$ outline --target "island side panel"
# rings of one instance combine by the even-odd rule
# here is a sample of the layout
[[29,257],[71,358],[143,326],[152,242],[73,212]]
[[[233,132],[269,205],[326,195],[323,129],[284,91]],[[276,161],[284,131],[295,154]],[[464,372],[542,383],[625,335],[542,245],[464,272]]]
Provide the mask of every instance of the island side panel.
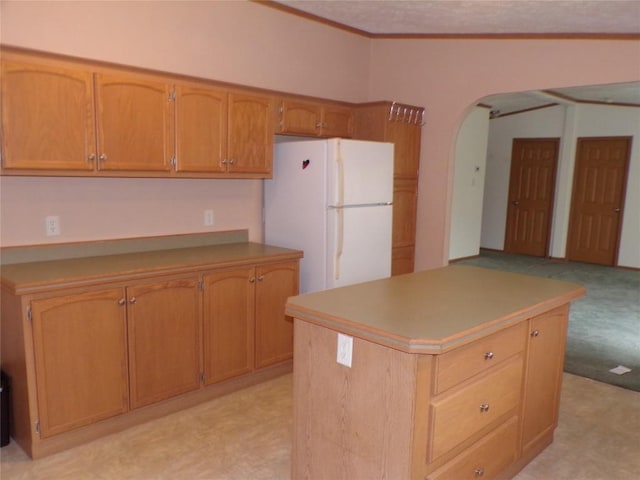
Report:
[[416,376],[418,355],[405,353],[357,338],[353,339],[352,368],[336,363],[337,345],[337,332],[295,318],[294,335],[294,422],[293,433],[292,478],[299,479],[411,478],[413,421],[416,395]]

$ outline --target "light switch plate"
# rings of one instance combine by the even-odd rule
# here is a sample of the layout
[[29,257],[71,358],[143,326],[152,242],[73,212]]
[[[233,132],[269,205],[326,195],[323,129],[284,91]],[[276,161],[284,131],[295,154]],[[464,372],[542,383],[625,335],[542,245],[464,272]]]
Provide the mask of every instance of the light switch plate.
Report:
[[337,363],[341,364],[350,368],[352,364],[353,342],[353,337],[339,333],[338,332],[337,345]]

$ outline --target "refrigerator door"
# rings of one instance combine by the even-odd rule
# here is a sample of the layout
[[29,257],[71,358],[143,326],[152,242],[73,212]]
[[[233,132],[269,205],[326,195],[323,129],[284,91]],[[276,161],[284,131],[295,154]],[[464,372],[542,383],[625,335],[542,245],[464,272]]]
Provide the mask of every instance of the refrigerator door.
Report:
[[377,205],[373,206],[332,208],[327,209],[327,222],[328,244],[326,288],[333,288],[387,277],[391,275],[391,238],[392,207],[388,205]]
[[389,143],[375,142],[341,139],[327,139],[328,153],[327,173],[328,201],[330,206],[381,204],[391,203],[393,198],[393,144]]
[[264,180],[264,202],[263,207],[264,237],[267,244],[303,250],[304,254],[300,264],[300,293],[322,290],[325,286],[327,245],[326,218],[326,157],[326,141],[316,141],[289,142],[275,145],[273,180]]

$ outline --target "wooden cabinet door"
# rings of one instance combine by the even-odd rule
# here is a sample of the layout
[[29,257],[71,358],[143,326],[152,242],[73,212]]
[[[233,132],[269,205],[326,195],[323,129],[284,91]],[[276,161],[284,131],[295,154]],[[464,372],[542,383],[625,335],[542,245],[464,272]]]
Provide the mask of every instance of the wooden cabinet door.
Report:
[[159,80],[155,81],[131,75],[105,74],[96,74],[96,87],[98,138],[98,169],[104,171],[168,172],[171,167],[171,160],[174,154],[173,123],[173,104],[170,85]]
[[256,280],[254,267],[248,267],[204,275],[203,337],[204,351],[204,384],[210,384],[249,372],[253,369],[254,357],[254,338],[255,286]]
[[326,106],[323,108],[322,131],[322,135],[328,137],[338,137],[349,138],[352,136],[353,128],[353,115],[351,109],[345,107],[343,108],[335,106]]
[[290,133],[303,135],[316,136],[319,134],[322,124],[321,109],[319,105],[303,102],[287,101],[283,101],[281,107],[280,133]]
[[554,429],[557,425],[561,381],[562,377],[568,316],[569,306],[565,305],[549,312],[530,319],[530,331],[528,355],[528,364],[525,384],[522,443],[524,452],[531,446],[543,435]]
[[414,245],[416,232],[417,192],[418,187],[417,180],[405,179],[399,179],[394,181],[393,203],[393,216],[392,243],[393,247],[398,247]]
[[123,288],[93,291],[31,301],[37,391],[41,439],[85,425],[126,412],[128,408],[128,388],[126,326]]
[[298,294],[298,261],[259,266],[256,269],[256,315],[255,319],[256,337],[256,369],[292,358],[293,352],[293,323],[291,318],[285,316],[284,309],[288,297]]
[[168,280],[127,287],[127,301],[131,408],[139,407],[199,388],[200,355],[200,309],[198,280],[194,278]]
[[227,150],[227,92],[205,87],[176,86],[176,126],[177,130],[176,141],[176,172],[221,172],[225,171],[223,163]]
[[397,121],[392,121],[387,124],[387,131],[385,137],[385,141],[394,143],[394,177],[399,178],[417,178],[419,166],[420,141],[421,129],[420,125],[409,123],[405,123]]
[[92,77],[90,72],[27,63],[3,61],[1,76],[2,120],[2,168],[8,169],[92,171],[95,164],[95,140]]
[[228,99],[228,150],[226,162],[227,172],[262,174],[266,176],[271,174],[272,170],[273,144],[273,106],[270,98],[266,97],[234,93],[230,93]]

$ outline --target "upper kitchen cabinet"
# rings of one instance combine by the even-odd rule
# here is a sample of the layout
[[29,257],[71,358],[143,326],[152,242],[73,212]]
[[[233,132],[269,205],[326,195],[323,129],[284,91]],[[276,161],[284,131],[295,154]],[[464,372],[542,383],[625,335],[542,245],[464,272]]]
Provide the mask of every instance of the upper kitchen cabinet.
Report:
[[95,89],[97,117],[98,171],[109,171],[170,172],[173,154],[173,99],[172,86],[164,80],[126,74],[95,74]]
[[40,170],[91,171],[95,168],[96,148],[95,143],[92,74],[89,70],[67,68],[56,64],[41,64],[28,62],[18,58],[14,61],[10,55],[3,55],[1,82],[2,116],[2,170]]
[[225,159],[227,148],[227,92],[204,85],[194,86],[176,85],[176,127],[177,133],[176,154],[176,172],[224,172],[226,168]]
[[228,95],[228,133],[226,166],[226,171],[232,174],[253,175],[257,178],[271,177],[273,154],[273,115],[274,105],[271,97],[245,93],[233,92]]
[[231,92],[204,83],[200,84],[176,85],[176,106],[177,152],[175,170],[180,175],[191,173],[221,177],[246,178],[260,178],[269,177],[272,171],[273,127],[273,103],[270,97],[253,94]]
[[353,133],[353,114],[351,108],[335,104],[284,99],[281,103],[279,110],[280,117],[277,133],[307,136],[334,137],[343,137],[350,138]]

